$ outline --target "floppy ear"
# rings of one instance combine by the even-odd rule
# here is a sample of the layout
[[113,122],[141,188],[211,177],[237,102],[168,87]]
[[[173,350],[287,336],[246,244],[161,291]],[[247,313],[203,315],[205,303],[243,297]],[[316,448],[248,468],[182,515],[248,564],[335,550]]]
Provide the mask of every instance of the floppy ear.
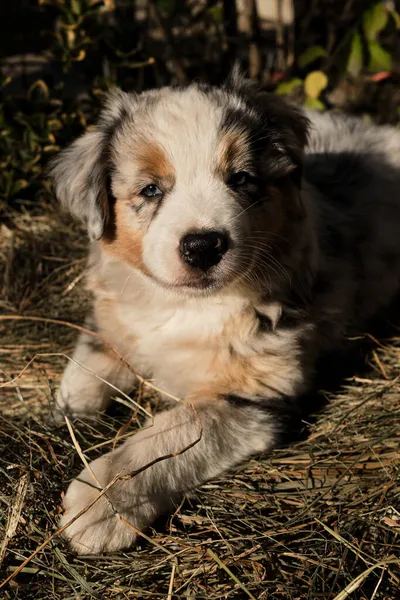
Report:
[[284,101],[281,97],[273,93],[264,91],[254,82],[245,77],[238,63],[236,62],[225,84],[224,88],[242,98],[249,110],[258,115],[270,147],[273,152],[276,170],[283,174],[293,174],[294,181],[299,182],[301,178],[301,168],[304,149],[307,143],[309,122],[304,113],[297,107]]
[[53,179],[55,192],[63,207],[86,226],[91,241],[98,239],[102,236],[108,216],[110,195],[109,182],[109,176],[112,165],[110,163],[110,145],[115,128],[123,116],[129,95],[119,91],[110,94],[94,131],[87,132],[59,154],[50,165],[50,174]]
[[104,136],[101,131],[93,131],[85,134],[74,142],[70,147],[60,153],[51,165],[51,176],[53,177],[55,193],[62,206],[86,226],[91,241],[101,238],[106,220],[107,210],[106,170],[105,159]]

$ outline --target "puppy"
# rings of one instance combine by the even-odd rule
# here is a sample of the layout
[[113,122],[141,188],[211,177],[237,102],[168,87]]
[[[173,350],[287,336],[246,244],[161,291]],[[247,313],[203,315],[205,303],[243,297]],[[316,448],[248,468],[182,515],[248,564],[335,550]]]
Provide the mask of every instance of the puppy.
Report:
[[339,115],[306,113],[248,83],[236,69],[222,89],[196,84],[183,88],[165,88],[136,95],[119,91],[110,95],[95,129],[82,136],[58,156],[52,168],[56,194],[63,205],[84,224],[91,240],[87,282],[93,294],[93,308],[87,325],[99,336],[80,335],[74,356],[64,373],[57,399],[59,412],[85,417],[105,410],[116,388],[129,391],[135,381],[134,371],[156,383],[172,406],[121,446],[91,463],[71,484],[64,499],[65,513],[60,524],[66,523],[97,497],[100,490],[120,474],[125,474],[96,503],[64,531],[75,551],[86,553],[112,552],[134,544],[136,532],[116,517],[116,513],[141,531],[160,514],[172,508],[187,491],[228,470],[255,453],[265,452],[276,446],[299,415],[299,397],[312,386],[317,358],[336,347],[393,298],[400,285],[400,133],[391,127],[375,127]]

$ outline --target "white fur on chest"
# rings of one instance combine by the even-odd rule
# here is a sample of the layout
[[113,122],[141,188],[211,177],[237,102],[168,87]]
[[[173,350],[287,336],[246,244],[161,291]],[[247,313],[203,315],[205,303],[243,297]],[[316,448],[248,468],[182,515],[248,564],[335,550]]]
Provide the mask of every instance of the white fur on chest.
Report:
[[229,353],[229,349],[221,346],[221,336],[227,321],[242,313],[250,302],[237,296],[218,296],[181,299],[177,297],[153,283],[140,273],[115,261],[103,260],[98,272],[96,266],[96,276],[104,282],[100,289],[92,286],[97,296],[112,300],[117,321],[113,343],[117,345],[124,356],[141,375],[153,378],[159,387],[171,394],[181,397],[187,396],[195,386],[212,383],[215,376],[213,365],[217,356],[221,357],[221,353]]

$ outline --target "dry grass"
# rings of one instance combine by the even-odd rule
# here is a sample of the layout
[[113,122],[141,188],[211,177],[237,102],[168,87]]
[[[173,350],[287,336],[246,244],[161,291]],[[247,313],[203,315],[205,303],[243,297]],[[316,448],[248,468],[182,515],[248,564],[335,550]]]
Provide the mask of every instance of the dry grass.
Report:
[[[374,343],[367,357],[368,365],[362,376],[347,381],[309,428],[308,438],[269,455],[252,459],[232,474],[203,486],[168,518],[158,524],[135,549],[112,556],[76,557],[59,536],[33,557],[8,585],[0,589],[0,597],[35,600],[136,598],[191,599],[210,598],[394,600],[399,597],[400,572],[399,545],[400,519],[400,339],[392,328],[394,337]],[[66,426],[53,424],[50,411],[56,387],[66,360],[61,354],[70,355],[77,332],[67,327],[33,320],[0,320],[0,382],[9,383],[35,355],[40,355],[16,382],[0,388],[0,514],[1,530],[0,553],[2,581],[12,574],[33,551],[56,531],[63,491],[82,464]],[[87,298],[82,284],[86,240],[76,228],[39,206],[33,212],[6,210],[6,224],[0,228],[1,314],[11,316],[29,315],[82,323]],[[73,430],[87,459],[93,459],[111,445],[119,428],[130,420],[130,409],[116,402],[113,412],[96,425],[74,421]],[[153,409],[156,400],[148,394],[139,399],[148,411]]]

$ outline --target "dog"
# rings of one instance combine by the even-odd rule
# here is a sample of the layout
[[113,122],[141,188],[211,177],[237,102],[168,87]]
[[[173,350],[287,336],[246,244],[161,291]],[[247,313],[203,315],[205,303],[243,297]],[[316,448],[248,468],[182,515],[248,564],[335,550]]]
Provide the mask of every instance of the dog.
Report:
[[[70,484],[64,499],[63,526],[84,511],[64,532],[75,551],[86,554],[116,551],[133,545],[137,534],[174,506],[186,492],[223,473],[254,454],[266,452],[278,445],[289,427],[300,426],[299,398],[313,387],[317,359],[339,347],[345,337],[358,330],[393,299],[400,286],[400,132],[393,127],[372,125],[340,114],[303,111],[260,89],[235,69],[225,84],[219,88],[197,83],[182,87],[167,87],[138,94],[115,91],[108,98],[95,129],[86,133],[56,157],[51,169],[56,194],[62,205],[86,227],[90,240],[87,279],[94,303],[86,326],[97,334],[81,333],[73,358],[66,369],[56,399],[58,412],[86,418],[105,410],[115,390],[131,391],[136,373],[153,380],[170,406],[116,449],[95,460]],[[93,504],[103,487],[115,483]]]

